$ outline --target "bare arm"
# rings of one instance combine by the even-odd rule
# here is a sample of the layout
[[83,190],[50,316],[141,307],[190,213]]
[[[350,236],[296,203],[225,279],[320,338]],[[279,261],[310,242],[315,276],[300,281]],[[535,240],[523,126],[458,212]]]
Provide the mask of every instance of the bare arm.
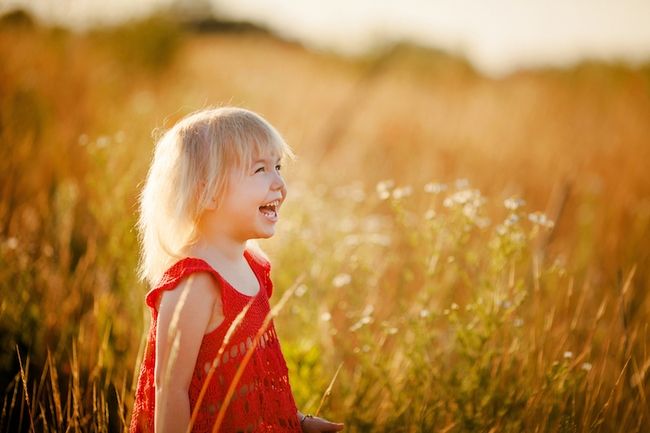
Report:
[[208,273],[194,273],[184,280],[173,290],[164,292],[161,298],[157,320],[156,337],[156,355],[155,378],[156,401],[154,419],[156,433],[186,433],[190,418],[190,409],[188,392],[200,346],[214,308],[221,310],[221,301],[217,282]]

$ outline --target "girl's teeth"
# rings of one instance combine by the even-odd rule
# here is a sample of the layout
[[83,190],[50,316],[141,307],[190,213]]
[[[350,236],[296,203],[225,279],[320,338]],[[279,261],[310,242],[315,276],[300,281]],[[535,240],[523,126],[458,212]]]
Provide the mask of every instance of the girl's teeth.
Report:
[[277,213],[273,210],[265,210],[261,211],[265,216],[270,217],[276,217],[277,215]]

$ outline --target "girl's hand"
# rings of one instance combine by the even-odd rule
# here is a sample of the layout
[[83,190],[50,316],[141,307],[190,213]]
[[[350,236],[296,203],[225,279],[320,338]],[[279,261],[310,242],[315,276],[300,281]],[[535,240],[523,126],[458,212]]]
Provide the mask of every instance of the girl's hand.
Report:
[[337,432],[343,430],[344,424],[342,423],[334,423],[319,417],[315,417],[307,416],[302,423],[302,427],[303,433]]

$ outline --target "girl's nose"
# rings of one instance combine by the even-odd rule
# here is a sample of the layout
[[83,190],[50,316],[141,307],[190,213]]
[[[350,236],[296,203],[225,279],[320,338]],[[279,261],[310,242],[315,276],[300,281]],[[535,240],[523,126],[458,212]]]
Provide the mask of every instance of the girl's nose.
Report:
[[273,189],[277,190],[281,189],[285,189],[286,187],[284,180],[281,175],[281,174],[276,172],[273,180],[272,187]]

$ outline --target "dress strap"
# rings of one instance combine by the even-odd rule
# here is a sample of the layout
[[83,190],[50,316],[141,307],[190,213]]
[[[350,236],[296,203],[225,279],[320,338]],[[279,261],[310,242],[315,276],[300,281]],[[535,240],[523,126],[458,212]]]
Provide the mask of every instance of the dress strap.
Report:
[[[172,265],[163,275],[157,285],[148,292],[145,298],[145,303],[157,313],[157,304],[163,292],[167,290],[172,290],[186,277],[192,273],[197,272],[208,272],[216,278],[220,287],[221,299],[224,310],[224,314],[229,315],[232,310],[235,315],[250,298],[240,293],[234,288],[210,265],[202,259],[194,257],[185,257]],[[245,258],[258,278],[260,285],[260,291],[265,290],[266,297],[270,299],[273,289],[270,277],[270,262],[260,255],[252,252],[247,249],[244,253]]]
[[201,259],[191,257],[187,257],[180,260],[173,265],[165,272],[157,285],[148,292],[145,298],[146,304],[150,307],[156,310],[158,301],[163,292],[167,290],[172,290],[180,283],[182,279],[195,272],[208,272],[215,276],[219,282],[222,289],[222,302],[224,297],[223,291],[224,281],[220,274],[214,270],[211,266]]
[[271,266],[269,261],[259,253],[257,253],[249,249],[244,250],[244,255],[250,258],[250,262],[253,266],[257,266],[260,271],[261,271],[263,284],[265,286],[267,296],[270,300],[273,290],[273,286],[270,277],[270,272]]

